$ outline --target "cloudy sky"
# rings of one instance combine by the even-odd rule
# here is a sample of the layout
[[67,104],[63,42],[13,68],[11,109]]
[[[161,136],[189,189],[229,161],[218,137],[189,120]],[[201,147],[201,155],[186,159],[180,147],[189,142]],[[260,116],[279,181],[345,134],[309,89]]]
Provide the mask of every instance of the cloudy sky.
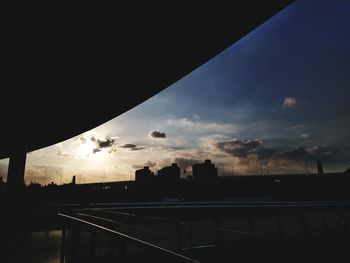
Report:
[[[304,173],[306,169],[311,172],[315,171],[317,158],[323,160],[325,171],[343,171],[350,166],[350,1],[317,1],[299,0],[205,64],[147,101],[118,117],[86,133],[53,146],[29,153],[27,159],[26,182],[34,181],[45,184],[53,181],[59,183],[68,182],[74,174],[78,175],[78,182],[95,182],[134,179],[134,170],[147,164],[155,171],[161,167],[176,162],[189,174],[194,163],[210,158],[219,169],[219,175],[235,175],[293,173]],[[0,175],[5,176],[8,160],[1,160],[0,165]]]

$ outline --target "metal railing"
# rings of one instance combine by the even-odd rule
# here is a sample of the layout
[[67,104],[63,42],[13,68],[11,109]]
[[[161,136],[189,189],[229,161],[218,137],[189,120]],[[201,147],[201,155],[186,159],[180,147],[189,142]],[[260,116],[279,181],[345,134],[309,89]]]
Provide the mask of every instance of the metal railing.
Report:
[[[198,263],[200,262],[190,258],[170,250],[163,248],[142,240],[133,237],[114,230],[79,218],[77,217],[65,214],[59,213],[58,215],[66,220],[79,225],[82,227],[87,227],[96,231],[100,231],[105,233],[121,242],[123,248],[125,244],[129,244],[141,249],[149,252],[155,255],[161,256],[167,259],[173,260],[175,262]],[[62,236],[61,263],[65,262],[65,255],[64,248],[66,240],[66,234],[64,229]],[[76,251],[72,251],[73,257],[74,262]],[[76,237],[72,237],[75,241],[79,239]],[[77,249],[75,244],[73,249]],[[74,234],[76,235],[76,230]]]
[[[317,227],[317,231],[322,231],[322,237],[333,238],[329,230],[330,225],[323,213],[337,214],[336,228],[346,237],[348,233],[348,220],[343,216],[344,212],[349,219],[350,202],[313,202],[297,203],[293,202],[275,203],[266,202],[258,204],[243,204],[219,202],[204,202],[206,203],[164,204],[147,204],[143,206],[139,204],[132,205],[128,204],[118,207],[111,207],[74,209],[72,214],[61,213],[58,215],[79,227],[83,226],[94,231],[101,231],[118,240],[125,249],[125,244],[130,244],[143,250],[151,252],[155,256],[164,256],[177,262],[196,262],[203,259],[203,255],[199,256],[194,254],[192,249],[206,247],[216,249],[227,248],[231,250],[237,244],[235,236],[247,238],[252,242],[260,240],[291,248],[291,251],[302,249],[317,249],[318,252],[327,250],[333,254],[344,253],[348,256],[350,251],[348,245],[343,247],[333,242],[323,244],[314,239],[314,231],[310,227],[307,219],[301,209],[314,213],[316,217],[320,217],[321,224]],[[253,211],[271,217],[273,226],[265,236],[264,228],[259,230],[259,221],[256,226],[252,221],[254,217]],[[210,232],[210,239],[200,237],[195,241],[194,229],[204,228],[199,223],[203,221],[211,222],[205,226]],[[167,246],[158,239],[162,234],[163,224],[167,224]],[[244,230],[234,223],[224,221],[233,218],[241,219]],[[283,221],[284,216],[290,216],[293,222]],[[287,227],[292,223],[297,229],[291,230]],[[144,241],[145,233],[152,234],[147,236],[149,242]],[[125,234],[122,230],[124,226],[129,231]],[[136,230],[132,237],[130,229]],[[63,242],[66,235],[62,235]],[[285,232],[284,226],[288,228]],[[296,232],[298,236],[293,237]],[[169,237],[172,243],[169,244]]]

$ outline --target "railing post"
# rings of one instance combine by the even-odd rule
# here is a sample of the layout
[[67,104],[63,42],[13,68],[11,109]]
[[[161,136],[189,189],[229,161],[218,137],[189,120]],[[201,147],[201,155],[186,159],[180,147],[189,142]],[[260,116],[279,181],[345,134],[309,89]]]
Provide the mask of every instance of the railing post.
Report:
[[64,227],[62,231],[61,242],[60,258],[60,263],[65,263],[65,255],[66,239],[66,230]]
[[97,234],[95,230],[91,230],[90,235],[90,239],[89,256],[90,258],[94,258],[96,255],[96,236]]
[[326,219],[324,214],[322,214],[321,217],[322,223],[323,221],[324,228],[324,232],[327,237],[329,234],[329,224],[327,220],[328,219]]
[[276,218],[276,222],[278,231],[279,238],[284,238],[284,235],[283,226],[280,218],[277,214]]
[[193,228],[191,220],[189,223],[189,237],[190,247],[191,251],[194,245],[193,236]]
[[115,242],[114,238],[110,235],[109,234],[108,249],[108,253],[107,251],[108,256],[112,259],[114,259],[115,253],[114,249],[115,247]]
[[180,252],[182,249],[182,237],[181,228],[178,222],[174,221],[173,223],[174,225],[175,231],[177,242],[177,250]]
[[119,240],[117,246],[117,259],[121,261],[125,256],[126,254],[126,245],[125,241],[121,240]]
[[216,232],[216,243],[217,245],[222,244],[223,238],[222,231],[220,231],[221,227],[221,223],[219,219],[217,218],[214,220]]
[[308,237],[309,235],[309,228],[304,214],[300,213],[300,220],[302,228],[302,230],[304,238]]
[[[249,233],[254,234],[256,231],[254,226],[253,221],[251,217],[251,215],[247,215],[245,219],[247,223],[249,231]],[[257,240],[252,236],[250,236],[250,239],[254,241]]]
[[79,250],[80,232],[80,228],[78,225],[74,224],[73,224],[71,232],[71,262],[74,263],[77,261],[78,257]]
[[339,221],[341,225],[342,233],[345,235],[343,236],[347,236],[347,231],[348,231],[347,227],[347,223],[345,217],[342,215],[339,216]]
[[249,215],[247,218],[246,216],[247,225],[248,223],[248,228],[250,233],[254,233],[256,232],[255,229],[253,222],[253,221]]

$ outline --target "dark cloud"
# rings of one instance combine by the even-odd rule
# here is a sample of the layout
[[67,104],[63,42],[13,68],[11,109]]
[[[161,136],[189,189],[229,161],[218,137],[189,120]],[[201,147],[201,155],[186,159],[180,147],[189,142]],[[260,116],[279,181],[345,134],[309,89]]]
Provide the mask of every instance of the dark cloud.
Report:
[[174,158],[172,162],[175,163],[177,163],[180,168],[185,169],[192,168],[193,165],[199,163],[200,163],[200,161],[195,159],[186,158],[178,157],[179,158]]
[[318,145],[310,147],[296,147],[287,151],[281,153],[277,153],[273,148],[262,147],[263,142],[257,139],[253,140],[242,141],[237,139],[229,141],[216,143],[216,147],[222,151],[240,159],[248,159],[256,157],[260,160],[279,160],[302,161],[313,161],[319,159],[327,159],[335,156],[339,152],[335,148],[324,145],[320,146]]
[[308,161],[312,161],[320,159],[323,160],[331,158],[337,155],[338,151],[336,148],[325,146],[327,145],[318,145],[311,147],[307,148],[303,147],[299,147],[292,149],[277,156],[277,158],[282,159],[293,160]]
[[151,167],[155,167],[156,165],[156,163],[154,162],[149,161],[145,163],[145,166]]
[[94,154],[101,151],[103,149],[99,148],[94,148],[93,151]]
[[185,150],[190,149],[188,147],[178,146],[172,146],[167,149],[171,150],[175,150],[173,151],[181,150]]
[[305,160],[305,159],[308,154],[305,148],[306,147],[298,147],[293,149],[292,149],[279,155],[278,156],[279,159],[296,160]]
[[107,152],[111,154],[117,151],[117,149],[116,148],[112,148]]
[[257,139],[253,140],[242,141],[237,139],[234,139],[234,140],[222,142],[218,142],[216,145],[217,148],[235,157],[243,158],[247,158],[249,154],[256,153],[257,149],[261,146],[263,142]]
[[170,158],[165,158],[167,159],[163,159],[158,162],[159,167],[163,167],[171,165],[171,164],[173,160]]
[[333,147],[329,147],[325,145],[320,145],[322,146],[317,145],[316,146],[308,148],[307,150],[310,155],[321,158],[327,158],[335,156],[338,152],[338,150],[337,149]]
[[87,140],[85,137],[79,137],[79,141],[80,140],[82,144],[86,144]]
[[133,151],[143,150],[146,148],[142,146],[140,146],[130,149]]
[[262,160],[266,160],[269,159],[275,155],[275,150],[271,148],[260,148],[256,150],[256,154],[258,158],[258,159]]
[[104,140],[97,140],[98,147],[101,148],[107,148],[113,146],[115,141],[113,140],[115,139],[107,138]]
[[150,136],[153,138],[165,138],[167,137],[165,133],[155,130],[151,132],[150,131]]
[[150,162],[152,161],[147,161],[145,164],[141,165],[132,165],[132,168],[135,169],[141,169],[145,166],[147,166],[151,168],[156,166],[156,163]]
[[138,146],[134,144],[123,144],[125,145],[119,146],[119,147],[132,150],[134,151],[141,150],[145,149],[146,148],[142,146]]
[[115,140],[111,138],[105,138],[105,140],[96,139],[94,136],[91,136],[90,140],[96,144],[96,148],[93,149],[93,153],[95,153],[99,152],[104,148],[109,148],[115,145]]
[[141,169],[145,166],[143,165],[132,165],[132,168],[135,169]]
[[125,144],[119,147],[124,148],[130,148],[131,149],[137,147],[136,145],[132,144]]

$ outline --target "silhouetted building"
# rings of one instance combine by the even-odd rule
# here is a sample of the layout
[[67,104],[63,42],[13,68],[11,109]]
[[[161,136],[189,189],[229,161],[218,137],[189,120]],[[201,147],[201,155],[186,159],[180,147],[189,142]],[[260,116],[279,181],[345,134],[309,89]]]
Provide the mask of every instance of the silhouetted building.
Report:
[[72,184],[75,185],[76,183],[76,178],[75,174],[72,178]]
[[135,180],[138,182],[147,181],[151,179],[154,175],[152,171],[150,170],[148,166],[144,166],[144,168],[140,169],[135,171]]
[[211,163],[211,160],[205,160],[205,162],[200,164],[196,164],[192,166],[193,176],[194,179],[210,179],[217,178],[218,176],[217,169],[214,164]]
[[160,179],[171,180],[179,180],[180,178],[180,169],[177,165],[176,163],[172,163],[172,165],[163,168],[158,171],[158,175]]
[[317,163],[318,175],[324,175],[323,168],[321,160],[317,160]]

